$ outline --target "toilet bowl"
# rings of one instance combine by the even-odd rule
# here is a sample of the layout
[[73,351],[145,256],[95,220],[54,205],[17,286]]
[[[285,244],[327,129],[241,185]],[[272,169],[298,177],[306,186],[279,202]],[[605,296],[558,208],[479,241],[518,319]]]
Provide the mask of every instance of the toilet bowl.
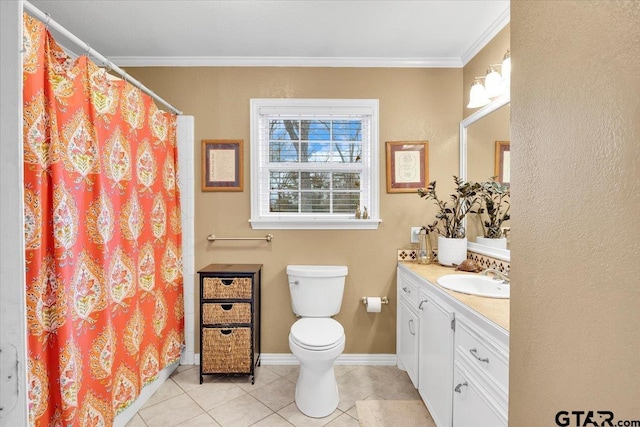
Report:
[[300,363],[300,371],[296,385],[295,400],[297,406],[302,413],[310,417],[320,418],[328,416],[336,410],[339,400],[339,395],[333,367],[335,361],[344,350],[346,337],[342,325],[330,317],[339,313],[342,302],[345,280],[348,270],[347,266],[289,265],[287,271],[293,312],[301,318],[292,325],[289,336],[289,346],[292,353]]
[[345,348],[345,337],[343,327],[336,321],[330,318],[303,318],[294,323],[289,334],[289,346],[293,355],[300,361],[300,371],[296,385],[295,400],[297,406],[301,412],[310,417],[321,418],[329,415],[334,412],[338,405],[339,395],[333,367],[335,361]]

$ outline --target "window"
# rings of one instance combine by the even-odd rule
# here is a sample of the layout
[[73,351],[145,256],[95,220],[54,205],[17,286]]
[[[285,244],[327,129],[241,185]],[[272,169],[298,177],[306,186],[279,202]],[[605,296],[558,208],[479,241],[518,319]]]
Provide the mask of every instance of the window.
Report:
[[[376,229],[379,223],[378,172],[378,100],[260,99],[251,99],[251,223],[253,229]],[[367,208],[369,219],[355,219],[355,213],[358,206],[363,211]]]

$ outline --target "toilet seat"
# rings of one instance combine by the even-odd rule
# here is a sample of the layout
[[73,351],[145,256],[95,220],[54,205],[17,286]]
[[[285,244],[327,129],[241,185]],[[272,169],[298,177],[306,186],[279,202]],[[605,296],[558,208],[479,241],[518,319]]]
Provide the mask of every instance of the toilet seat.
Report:
[[300,347],[308,350],[317,351],[329,350],[341,344],[344,339],[344,329],[340,323],[331,318],[301,318],[292,325],[290,332],[290,337],[293,342]]

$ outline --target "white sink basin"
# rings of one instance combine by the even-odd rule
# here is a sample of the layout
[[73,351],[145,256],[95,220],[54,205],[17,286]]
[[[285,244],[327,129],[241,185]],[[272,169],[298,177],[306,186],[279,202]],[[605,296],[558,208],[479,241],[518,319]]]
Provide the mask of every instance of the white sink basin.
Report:
[[457,292],[493,298],[499,298],[506,299],[510,298],[510,285],[501,280],[497,280],[490,277],[478,275],[458,274],[449,274],[441,277],[437,279],[437,283],[443,287]]

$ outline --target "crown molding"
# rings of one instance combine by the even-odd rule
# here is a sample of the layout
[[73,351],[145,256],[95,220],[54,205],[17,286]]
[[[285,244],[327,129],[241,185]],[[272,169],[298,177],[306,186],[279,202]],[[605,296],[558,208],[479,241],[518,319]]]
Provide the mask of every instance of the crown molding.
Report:
[[510,5],[505,10],[494,22],[469,48],[460,58],[462,66],[466,65],[478,53],[510,22]]
[[182,57],[153,57],[149,56],[139,57],[118,56],[109,58],[112,62],[121,67],[314,67],[387,68],[461,68],[463,65],[459,57],[417,58],[371,58],[349,57],[200,57],[196,56]]

